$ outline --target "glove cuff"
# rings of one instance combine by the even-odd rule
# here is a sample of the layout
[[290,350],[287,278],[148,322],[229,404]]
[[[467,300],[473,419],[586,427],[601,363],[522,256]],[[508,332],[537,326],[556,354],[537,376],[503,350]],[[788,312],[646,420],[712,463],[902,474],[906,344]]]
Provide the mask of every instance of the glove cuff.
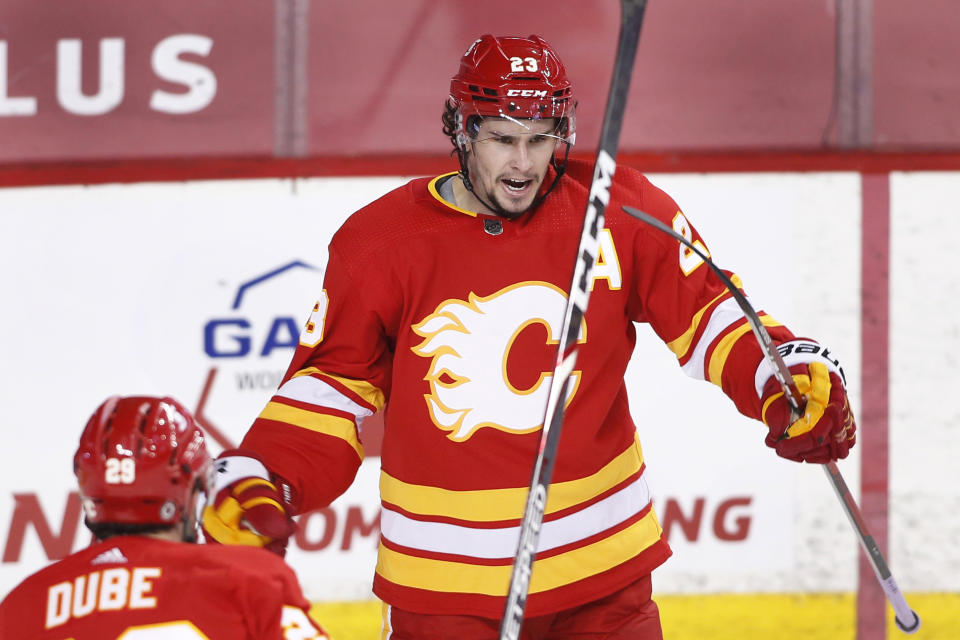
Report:
[[218,492],[236,481],[244,478],[255,477],[270,481],[271,477],[270,472],[255,454],[241,449],[226,450],[214,461],[215,472],[214,493]]
[[[787,368],[800,364],[808,365],[813,362],[819,362],[824,364],[828,370],[838,375],[846,386],[846,380],[842,367],[829,349],[810,339],[797,339],[777,345],[777,349]],[[774,369],[767,357],[760,362],[755,374],[755,388],[758,398],[763,399],[765,387],[771,378],[775,377]]]
[[222,452],[214,462],[216,474],[214,485],[214,495],[225,487],[240,479],[255,477],[264,479],[275,485],[284,505],[285,510],[292,515],[299,513],[300,498],[297,489],[281,475],[270,470],[255,451],[247,449],[230,449]]

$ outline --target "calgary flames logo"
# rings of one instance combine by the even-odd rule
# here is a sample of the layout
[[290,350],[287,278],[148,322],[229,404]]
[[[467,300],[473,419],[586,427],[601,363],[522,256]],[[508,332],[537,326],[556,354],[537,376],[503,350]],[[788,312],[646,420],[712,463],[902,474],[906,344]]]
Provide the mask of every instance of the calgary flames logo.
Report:
[[[507,361],[512,345],[522,331],[532,324],[538,323],[546,326],[549,345],[559,344],[567,298],[560,289],[546,282],[524,282],[501,290],[486,298],[470,293],[467,301],[446,300],[412,329],[425,340],[411,349],[418,355],[432,359],[425,379],[431,387],[425,397],[432,420],[437,427],[450,432],[448,438],[457,441],[465,441],[483,426],[514,433],[527,433],[541,428],[553,372],[541,372],[539,379],[531,388],[521,390],[511,384],[507,369]],[[569,403],[578,385],[580,372],[574,371],[565,401]],[[581,323],[577,342],[585,341],[586,325]]]

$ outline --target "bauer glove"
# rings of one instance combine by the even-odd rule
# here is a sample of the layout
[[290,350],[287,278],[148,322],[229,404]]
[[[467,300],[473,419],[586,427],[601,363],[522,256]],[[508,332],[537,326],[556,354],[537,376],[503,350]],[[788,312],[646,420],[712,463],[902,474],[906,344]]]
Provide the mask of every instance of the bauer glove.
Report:
[[284,557],[288,539],[296,527],[288,512],[292,500],[281,495],[278,484],[287,496],[291,496],[291,488],[281,481],[275,483],[264,464],[251,453],[241,450],[230,450],[222,453],[215,462],[216,476],[212,493],[213,499],[204,510],[202,524],[207,542],[262,547]]
[[802,415],[794,422],[790,422],[790,407],[780,384],[773,375],[770,366],[765,360],[758,369],[756,379],[761,390],[761,419],[768,426],[769,432],[765,440],[780,456],[797,462],[824,463],[844,458],[856,441],[856,424],[845,389],[842,369],[829,350],[810,340],[795,340],[777,346],[793,378],[794,383],[805,401]]

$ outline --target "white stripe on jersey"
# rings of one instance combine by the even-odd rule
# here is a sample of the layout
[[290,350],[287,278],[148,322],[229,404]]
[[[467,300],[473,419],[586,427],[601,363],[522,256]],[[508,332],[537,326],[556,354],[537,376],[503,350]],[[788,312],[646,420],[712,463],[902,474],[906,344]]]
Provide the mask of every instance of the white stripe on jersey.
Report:
[[286,398],[322,407],[336,409],[353,414],[356,418],[358,427],[364,418],[374,415],[372,411],[356,403],[337,389],[322,380],[309,376],[304,375],[290,379],[279,388],[275,395]]
[[682,368],[687,375],[700,380],[706,379],[705,368],[705,358],[707,350],[716,337],[732,325],[745,318],[742,310],[735,299],[731,298],[719,304],[714,310],[705,329],[697,343],[690,359]]
[[[477,528],[438,522],[427,522],[410,518],[384,506],[381,515],[381,533],[385,539],[402,546],[425,551],[492,559],[510,558],[515,555],[521,527]],[[643,510],[650,502],[650,492],[643,473],[638,478],[615,493],[575,513],[544,523],[540,533],[538,553],[582,540],[619,524]]]

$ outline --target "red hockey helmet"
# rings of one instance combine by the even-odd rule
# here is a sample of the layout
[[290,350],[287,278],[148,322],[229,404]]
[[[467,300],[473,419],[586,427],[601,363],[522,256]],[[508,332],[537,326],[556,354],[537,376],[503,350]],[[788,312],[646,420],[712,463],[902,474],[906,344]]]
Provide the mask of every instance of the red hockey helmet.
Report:
[[93,523],[154,524],[174,524],[186,515],[184,510],[194,509],[193,492],[198,483],[204,492],[208,486],[212,463],[204,442],[204,436],[188,411],[170,397],[111,397],[98,407],[87,423],[74,458],[74,468],[88,521]]
[[471,116],[487,116],[526,119],[557,118],[557,134],[568,144],[573,144],[575,136],[574,105],[572,88],[562,62],[547,42],[537,35],[526,37],[496,37],[488,34],[481,37],[473,43],[461,59],[459,71],[451,80],[451,98],[458,111],[457,136],[459,144],[466,144],[467,127],[471,127]]

